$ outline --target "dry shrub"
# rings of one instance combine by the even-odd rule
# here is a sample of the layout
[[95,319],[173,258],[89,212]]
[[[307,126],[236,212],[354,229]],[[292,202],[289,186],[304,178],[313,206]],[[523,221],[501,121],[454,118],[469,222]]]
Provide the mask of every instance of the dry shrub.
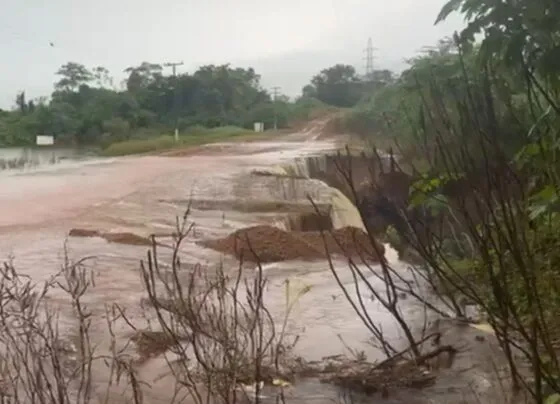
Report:
[[[209,401],[227,403],[246,402],[248,394],[254,399],[260,395],[260,382],[271,383],[276,377],[289,378],[293,371],[294,363],[289,354],[297,339],[289,340],[285,334],[286,323],[294,302],[287,304],[283,327],[278,328],[262,301],[267,282],[258,264],[256,271],[244,272],[241,264],[237,271],[228,271],[223,268],[211,269],[200,266],[183,266],[179,258],[180,246],[192,229],[187,213],[177,228],[171,264],[164,267],[158,260],[157,245],[154,244],[142,266],[142,276],[150,305],[154,308],[156,321],[150,330],[141,332],[134,337],[140,349],[149,355],[163,351],[173,352],[176,359],[169,363],[173,378],[179,383],[177,395],[187,396],[197,404]],[[249,393],[241,386],[255,383],[257,387],[255,393]],[[304,289],[296,293],[296,300],[308,290]]]
[[[127,366],[127,360],[122,351],[114,350],[108,356],[96,353],[94,342],[90,340],[91,313],[83,301],[84,296],[93,284],[93,280],[85,266],[85,260],[74,262],[65,259],[62,269],[42,285],[34,283],[29,277],[17,273],[12,263],[5,263],[0,269],[0,378],[2,382],[0,397],[3,403],[17,404],[22,403],[59,404],[84,404],[93,402],[95,395],[92,376],[92,369],[94,362],[102,362],[106,364],[110,378],[116,384],[124,375],[124,379],[133,380],[134,376]],[[67,330],[64,335],[59,328],[59,316],[57,310],[49,305],[47,297],[48,293],[55,288],[65,291],[71,305],[75,332],[71,341]],[[107,323],[111,336],[114,322],[118,317],[117,312],[108,308],[106,315]]]

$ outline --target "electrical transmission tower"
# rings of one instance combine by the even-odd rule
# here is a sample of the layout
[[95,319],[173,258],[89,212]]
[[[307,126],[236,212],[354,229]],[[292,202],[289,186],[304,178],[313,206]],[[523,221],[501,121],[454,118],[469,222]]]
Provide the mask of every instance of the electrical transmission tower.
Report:
[[367,80],[372,80],[373,78],[374,66],[374,51],[378,49],[373,47],[373,43],[371,38],[369,38],[367,44],[365,51],[366,54],[365,59],[366,64],[365,65],[365,76]]
[[[175,125],[175,129],[174,134],[175,142],[178,142],[179,138],[179,96],[178,87],[179,86],[175,85],[174,98]],[[176,77],[176,70],[177,66],[181,66],[185,63],[182,61],[180,62],[168,62],[164,63],[164,67],[171,67],[172,71],[173,77]]]
[[277,110],[276,101],[279,94],[280,87],[279,86],[275,86],[271,88],[273,97],[274,107],[274,130],[277,130],[278,123],[277,116]]

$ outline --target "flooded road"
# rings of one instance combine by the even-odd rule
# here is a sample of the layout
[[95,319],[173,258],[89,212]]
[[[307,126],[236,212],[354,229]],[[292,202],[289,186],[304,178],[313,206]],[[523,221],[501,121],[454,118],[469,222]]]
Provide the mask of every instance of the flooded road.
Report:
[[[65,245],[70,258],[93,257],[88,264],[95,274],[95,287],[88,291],[85,299],[96,320],[92,324],[93,340],[107,335],[106,324],[103,320],[106,305],[114,303],[126,308],[129,318],[142,322],[143,316],[140,302],[146,297],[139,273],[139,261],[146,256],[147,247],[110,243],[99,237],[84,238],[66,237],[72,228],[109,232],[128,232],[136,235],[169,234],[175,229],[176,219],[191,204],[190,220],[197,225],[180,253],[183,264],[222,265],[236,269],[236,260],[197,245],[195,241],[226,236],[237,229],[259,224],[275,224],[282,228],[285,214],[262,207],[286,202],[309,206],[308,194],[317,202],[329,204],[336,210],[336,227],[361,224],[355,208],[336,191],[320,181],[308,179],[283,179],[273,176],[255,176],[251,172],[276,169],[292,164],[297,157],[323,153],[338,148],[334,142],[313,140],[309,135],[295,134],[278,141],[212,145],[201,148],[196,154],[182,157],[145,156],[83,162],[22,172],[4,172],[0,174],[0,251],[3,259],[12,258],[15,268],[38,282],[46,280],[59,270],[64,257]],[[264,270],[270,281],[265,300],[268,308],[275,317],[281,320],[285,309],[284,285],[287,278],[293,283],[311,286],[311,290],[301,298],[290,318],[288,333],[301,336],[295,351],[310,360],[348,352],[347,347],[367,353],[373,361],[380,353],[371,346],[369,333],[343,296],[326,262],[304,262],[292,261],[265,265]],[[154,381],[167,365],[164,360],[153,359],[139,369],[140,377],[151,383],[146,403],[168,403],[172,388],[168,379]],[[377,301],[368,300],[364,306],[394,341],[401,337],[392,319]],[[332,388],[310,387],[307,398],[315,402],[331,402],[336,398]],[[70,310],[67,296],[59,290],[48,296],[64,313]],[[343,284],[352,285],[353,280],[345,262],[337,262]],[[411,301],[404,309],[406,319],[418,317],[423,309]],[[103,389],[106,372],[101,368],[94,370],[95,383]],[[397,259],[395,252],[389,249],[386,256],[393,265],[405,267]],[[122,328],[116,337],[124,341],[129,338],[131,329]],[[61,324],[71,330],[73,322],[62,315]],[[372,277],[370,281],[383,287],[379,279]]]

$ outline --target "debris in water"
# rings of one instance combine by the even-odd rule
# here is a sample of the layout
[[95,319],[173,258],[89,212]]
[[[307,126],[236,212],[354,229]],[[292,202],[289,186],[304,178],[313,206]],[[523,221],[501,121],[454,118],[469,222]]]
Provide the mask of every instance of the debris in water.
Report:
[[174,347],[181,342],[189,340],[189,336],[172,336],[167,333],[160,331],[143,330],[136,333],[129,339],[136,344],[136,349],[140,357],[141,362],[162,354]]
[[153,244],[150,238],[139,236],[132,233],[124,232],[119,233],[104,233],[100,236],[109,242],[122,244],[135,245],[140,245],[149,246]]
[[100,236],[100,233],[96,230],[86,229],[74,228],[69,231],[69,236],[74,237],[96,237]]
[[409,359],[397,355],[380,363],[370,363],[364,360],[350,359],[344,356],[325,358],[317,372],[321,374],[321,382],[334,384],[345,389],[367,394],[381,393],[386,398],[389,393],[389,389],[408,388],[414,388],[419,389],[431,386],[435,383],[436,377],[432,362],[441,355],[446,354],[452,359],[458,350],[450,346],[442,346],[416,358]]

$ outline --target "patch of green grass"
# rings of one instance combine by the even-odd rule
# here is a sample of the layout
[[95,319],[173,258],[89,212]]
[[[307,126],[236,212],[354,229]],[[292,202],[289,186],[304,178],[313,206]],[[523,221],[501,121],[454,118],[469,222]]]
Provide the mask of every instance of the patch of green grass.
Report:
[[103,150],[102,154],[106,156],[118,156],[147,153],[183,148],[217,142],[231,140],[236,138],[262,135],[243,128],[232,126],[219,127],[211,129],[199,126],[189,128],[185,133],[180,135],[178,142],[175,142],[174,137],[170,135],[164,135],[143,139],[132,139],[113,143]]

